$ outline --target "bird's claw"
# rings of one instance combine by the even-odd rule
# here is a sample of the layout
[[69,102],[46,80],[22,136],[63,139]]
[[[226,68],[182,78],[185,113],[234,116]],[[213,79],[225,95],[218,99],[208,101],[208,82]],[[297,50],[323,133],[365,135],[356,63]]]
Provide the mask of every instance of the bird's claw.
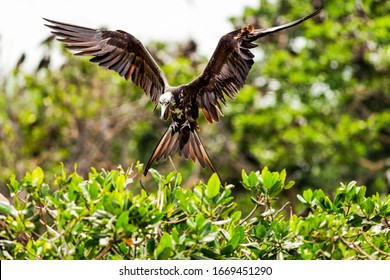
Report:
[[174,122],[176,121],[172,122],[171,126],[173,131],[173,132],[177,132],[179,130],[179,126],[178,122]]
[[181,126],[181,130],[182,130],[187,127],[188,127],[189,130],[191,127],[191,126],[188,120],[186,120]]

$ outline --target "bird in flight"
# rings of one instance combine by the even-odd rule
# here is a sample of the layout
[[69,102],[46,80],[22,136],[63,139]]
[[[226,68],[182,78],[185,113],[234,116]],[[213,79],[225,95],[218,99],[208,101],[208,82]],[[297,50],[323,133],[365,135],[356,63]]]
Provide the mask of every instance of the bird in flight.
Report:
[[122,30],[111,31],[102,29],[93,29],[46,19],[49,24],[44,24],[52,29],[52,33],[71,50],[82,56],[92,56],[91,61],[115,71],[127,80],[131,79],[134,84],[142,88],[154,104],[161,106],[161,119],[166,120],[171,117],[172,122],[161,138],[146,166],[144,172],[145,177],[154,161],[158,162],[162,158],[166,159],[173,153],[177,151],[186,159],[191,158],[195,163],[196,159],[204,169],[207,164],[213,172],[218,173],[197,133],[198,127],[199,108],[209,123],[219,122],[219,116],[223,116],[221,109],[221,103],[226,106],[226,97],[233,98],[243,86],[253,63],[254,55],[249,50],[258,46],[253,41],[275,32],[292,27],[301,23],[320,13],[322,9],[318,9],[311,14],[295,21],[282,25],[264,29],[256,29],[252,25],[233,31],[222,36],[212,56],[204,70],[196,79],[189,83],[177,86],[170,86],[164,74],[150,54],[140,41],[132,35]]

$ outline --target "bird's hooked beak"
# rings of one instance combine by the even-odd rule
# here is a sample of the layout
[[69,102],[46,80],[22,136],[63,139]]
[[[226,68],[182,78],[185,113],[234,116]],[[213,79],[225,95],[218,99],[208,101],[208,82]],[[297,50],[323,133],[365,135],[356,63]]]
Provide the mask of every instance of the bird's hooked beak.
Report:
[[160,103],[161,107],[161,114],[160,119],[162,120],[166,118],[164,117],[166,113],[167,107],[168,109],[168,104],[166,103]]
[[169,107],[168,109],[170,102],[171,104],[172,97],[172,93],[170,92],[165,92],[165,93],[161,95],[159,99],[159,103],[161,107],[161,114],[160,119],[165,120],[168,118],[169,114]]

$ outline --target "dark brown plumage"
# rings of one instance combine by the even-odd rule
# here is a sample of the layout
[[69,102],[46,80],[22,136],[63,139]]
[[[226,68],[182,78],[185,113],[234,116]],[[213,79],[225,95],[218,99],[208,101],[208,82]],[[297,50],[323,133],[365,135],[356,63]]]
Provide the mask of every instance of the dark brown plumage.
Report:
[[207,120],[211,123],[219,121],[219,117],[222,113],[220,103],[226,105],[226,97],[233,98],[243,86],[247,76],[254,62],[250,49],[258,46],[252,42],[264,36],[297,25],[321,12],[321,8],[313,13],[296,21],[282,25],[265,29],[256,29],[251,25],[231,32],[222,36],[208,64],[200,76],[190,83],[174,87],[169,85],[164,74],[144,46],[132,35],[121,30],[113,31],[92,29],[45,19],[49,22],[47,26],[53,29],[52,33],[71,50],[76,51],[76,55],[92,56],[91,61],[99,64],[117,72],[127,80],[131,79],[134,84],[141,87],[154,103],[161,105],[161,118],[165,120],[172,117],[172,123],[164,134],[159,142],[146,166],[144,174],[146,175],[153,162],[167,157],[176,151],[187,159],[198,160],[202,167],[208,166],[217,173],[196,131],[200,129],[197,122],[200,108]]

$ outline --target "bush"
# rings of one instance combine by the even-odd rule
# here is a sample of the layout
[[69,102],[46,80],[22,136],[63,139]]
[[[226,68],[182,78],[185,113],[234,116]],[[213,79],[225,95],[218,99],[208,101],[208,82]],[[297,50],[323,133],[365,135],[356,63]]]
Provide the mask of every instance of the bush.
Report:
[[[215,174],[211,176],[207,183],[199,182],[190,189],[185,187],[180,173],[172,172],[167,175],[161,175],[155,170],[150,171],[156,185],[145,186],[137,182],[142,172],[142,164],[126,170],[120,169],[109,171],[92,169],[86,180],[75,171],[69,175],[64,169],[49,183],[41,169],[37,168],[19,181],[14,176],[10,178],[8,186],[13,202],[0,201],[0,242],[2,259],[236,259],[390,259],[389,236],[390,196],[384,197],[377,195],[365,197],[366,188],[355,183],[341,184],[333,199],[325,195],[322,190],[306,190],[297,198],[309,210],[306,217],[294,214],[288,202],[281,207],[276,207],[278,198],[282,191],[293,186],[293,182],[285,182],[286,172],[270,172],[266,167],[261,171],[247,173],[242,171],[242,185],[252,196],[253,208],[244,218],[232,193],[233,185],[222,185]],[[142,189],[136,195],[134,190],[140,185]],[[156,186],[156,192],[148,192]]]

